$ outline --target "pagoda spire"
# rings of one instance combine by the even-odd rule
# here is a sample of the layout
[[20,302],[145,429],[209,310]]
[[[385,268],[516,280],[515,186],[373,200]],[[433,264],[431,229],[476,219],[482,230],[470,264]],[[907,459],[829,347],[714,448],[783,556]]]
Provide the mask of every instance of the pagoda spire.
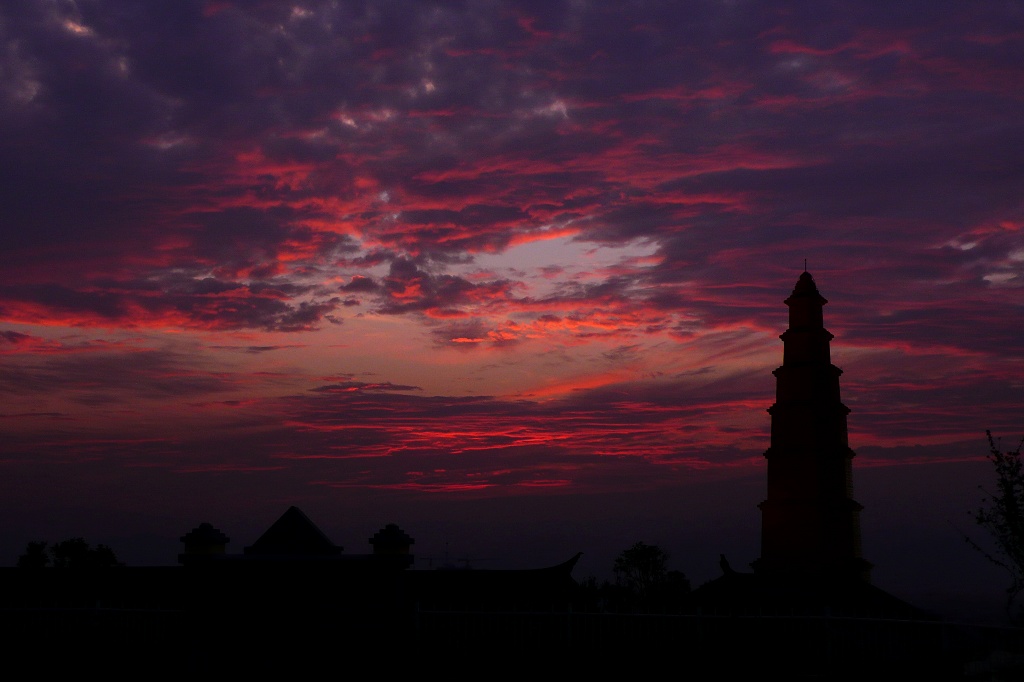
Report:
[[784,301],[789,310],[789,327],[780,337],[784,344],[782,365],[772,372],[776,379],[776,402],[767,410],[771,417],[771,445],[764,454],[767,460],[767,498],[758,505],[762,513],[761,557],[751,565],[761,576],[805,579],[851,579],[869,582],[871,564],[862,558],[859,513],[863,507],[852,498],[852,460],[855,454],[848,445],[847,416],[850,410],[841,402],[839,378],[843,371],[831,363],[830,342],[834,337],[823,325],[823,307],[828,301],[819,292],[811,275],[805,270],[800,276],[790,296]]

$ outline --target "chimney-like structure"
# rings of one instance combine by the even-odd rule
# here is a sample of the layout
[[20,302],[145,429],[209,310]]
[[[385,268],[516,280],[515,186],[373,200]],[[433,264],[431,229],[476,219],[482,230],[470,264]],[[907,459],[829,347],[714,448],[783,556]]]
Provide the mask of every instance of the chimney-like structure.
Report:
[[184,552],[179,555],[179,564],[207,563],[224,558],[226,546],[230,540],[225,534],[211,524],[204,522],[184,535],[180,537],[180,541],[184,543]]
[[851,580],[869,582],[871,565],[862,558],[859,513],[863,507],[852,498],[852,451],[848,445],[847,422],[848,408],[841,402],[839,379],[842,371],[830,362],[830,342],[834,337],[823,325],[823,306],[828,302],[819,292],[810,273],[802,272],[790,297],[784,300],[789,309],[789,327],[780,337],[784,344],[783,364],[772,372],[776,378],[776,402],[767,410],[771,416],[771,442],[767,452],[767,498],[759,506],[762,513],[761,557],[752,564],[756,573],[765,577],[804,580]]
[[395,524],[389,523],[368,540],[373,547],[373,557],[379,565],[386,565],[404,569],[413,566],[414,558],[410,552],[411,546],[416,541]]

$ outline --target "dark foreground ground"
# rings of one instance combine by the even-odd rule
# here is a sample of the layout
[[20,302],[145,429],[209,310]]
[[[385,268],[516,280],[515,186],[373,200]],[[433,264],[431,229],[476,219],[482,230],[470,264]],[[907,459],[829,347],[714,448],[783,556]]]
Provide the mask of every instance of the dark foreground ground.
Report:
[[424,611],[396,619],[393,613],[344,614],[312,610],[280,612],[254,610],[243,613],[76,609],[59,611],[5,612],[3,636],[8,664],[20,669],[27,663],[39,671],[100,674],[106,676],[224,674],[343,674],[367,669],[390,673],[479,679],[524,674],[661,676],[666,668],[690,679],[738,679],[753,675],[781,676],[785,679],[873,680],[892,679],[963,680],[1024,680],[1024,630],[934,623],[836,618],[733,617],[565,613]]

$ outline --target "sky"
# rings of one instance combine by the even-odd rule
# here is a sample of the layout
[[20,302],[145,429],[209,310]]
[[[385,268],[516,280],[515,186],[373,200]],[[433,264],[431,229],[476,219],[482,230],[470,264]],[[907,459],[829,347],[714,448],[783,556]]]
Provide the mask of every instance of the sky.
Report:
[[971,516],[991,478],[986,429],[1010,448],[1024,435],[1020,395],[1024,380],[1024,4],[1015,1],[785,2],[747,0],[510,2],[7,0],[0,12],[0,563],[11,566],[28,541],[78,536],[109,545],[129,564],[175,564],[182,534],[204,521],[223,529],[237,553],[294,504],[349,553],[368,553],[368,538],[389,522],[413,536],[418,568],[459,562],[481,568],[550,566],[583,551],[574,576],[610,577],[613,557],[638,540],[661,546],[695,585],[717,575],[720,552],[737,568],[757,559],[775,369],[781,362],[787,298],[805,266],[821,290],[848,419],[865,549],[876,584],[904,597],[999,601],[1006,576],[963,542],[965,533],[986,541]]

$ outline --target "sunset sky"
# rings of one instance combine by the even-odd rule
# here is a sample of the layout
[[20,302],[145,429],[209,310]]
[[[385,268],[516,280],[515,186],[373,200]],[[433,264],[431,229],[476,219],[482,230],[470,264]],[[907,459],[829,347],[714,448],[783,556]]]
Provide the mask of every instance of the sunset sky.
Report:
[[393,521],[415,538],[418,563],[471,558],[481,568],[547,565],[584,551],[575,577],[608,574],[613,554],[639,540],[661,545],[696,584],[716,575],[720,551],[741,568],[758,556],[768,429],[788,296],[806,263],[822,293],[854,449],[854,496],[863,503],[864,551],[882,588],[932,590],[1002,586],[1003,577],[962,541],[989,475],[985,429],[1013,447],[1024,433],[1024,5],[1016,2],[866,1],[509,2],[9,0],[0,7],[0,561],[10,566],[28,541],[80,536],[111,545],[127,563],[175,563],[181,535],[205,520],[224,530],[238,552],[294,503],[350,553],[369,552],[368,537]]

